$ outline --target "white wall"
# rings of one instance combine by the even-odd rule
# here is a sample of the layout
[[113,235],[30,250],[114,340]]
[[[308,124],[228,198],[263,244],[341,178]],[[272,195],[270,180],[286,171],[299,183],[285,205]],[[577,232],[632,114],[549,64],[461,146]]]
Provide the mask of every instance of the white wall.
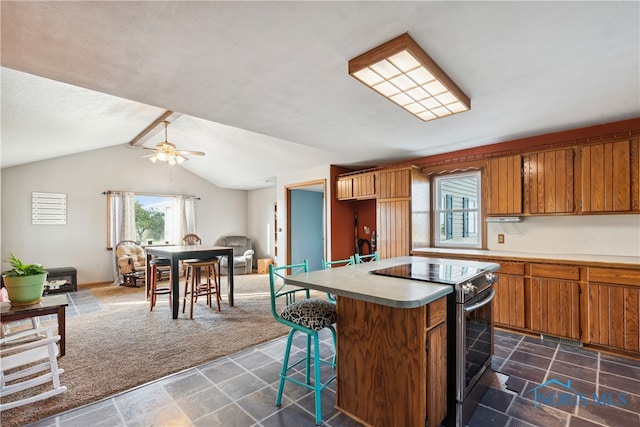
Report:
[[258,190],[253,190],[248,192],[248,234],[252,239],[255,252],[254,261],[254,266],[258,258],[268,258],[275,259],[274,244],[274,204],[276,201],[276,186]]
[[[581,216],[561,216],[527,217],[520,223],[495,224],[489,223],[487,227],[488,250],[494,250],[533,253],[607,255],[640,257],[640,215],[583,215]],[[505,234],[505,244],[497,244],[497,233]]]
[[286,216],[287,210],[285,203],[285,187],[291,185],[305,183],[322,179],[326,180],[325,207],[325,222],[326,226],[325,235],[325,246],[327,253],[327,258],[330,259],[331,237],[330,225],[328,219],[331,216],[330,205],[327,201],[331,194],[332,183],[330,181],[330,165],[326,165],[314,168],[278,176],[276,190],[277,188],[278,218],[278,228],[282,230],[278,232],[278,255],[276,260],[277,264],[282,265],[286,263],[287,256],[286,252],[287,248],[286,242],[287,232]]
[[[72,266],[78,268],[78,283],[112,281],[112,251],[106,251],[107,219],[106,197],[101,193],[106,190],[116,190],[168,194],[189,194],[202,198],[197,203],[197,214],[198,233],[202,238],[204,244],[212,244],[221,236],[231,234],[247,234],[247,191],[241,191],[220,189],[183,168],[159,163],[154,164],[141,157],[142,151],[119,146],[3,169],[1,179],[2,194],[1,215],[1,253],[3,261],[11,251],[26,262],[38,262],[48,267],[61,267]],[[33,191],[67,193],[67,225],[31,225],[31,195]],[[3,270],[9,267],[3,262]]]

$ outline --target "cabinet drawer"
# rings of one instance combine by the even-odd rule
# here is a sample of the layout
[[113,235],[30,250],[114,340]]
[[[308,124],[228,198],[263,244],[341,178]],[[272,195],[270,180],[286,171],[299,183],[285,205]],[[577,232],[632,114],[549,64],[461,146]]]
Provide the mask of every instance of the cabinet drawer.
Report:
[[610,284],[635,285],[640,287],[640,270],[605,268],[597,268],[591,267],[589,270],[589,282],[596,282]]
[[446,301],[447,297],[443,297],[427,305],[427,329],[431,328],[445,321],[446,319]]
[[506,262],[498,260],[493,260],[489,262],[494,262],[500,264],[500,269],[496,273],[504,274],[523,275],[525,274],[525,263],[519,262]]
[[580,280],[580,270],[578,266],[563,266],[543,264],[531,264],[531,277],[539,277],[560,279],[569,280]]

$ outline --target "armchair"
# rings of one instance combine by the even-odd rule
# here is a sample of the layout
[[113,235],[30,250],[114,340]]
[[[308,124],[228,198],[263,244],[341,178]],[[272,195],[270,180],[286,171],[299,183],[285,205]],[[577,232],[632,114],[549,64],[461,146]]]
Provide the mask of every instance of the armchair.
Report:
[[140,279],[144,280],[146,271],[146,255],[144,250],[136,241],[124,240],[117,244],[114,252],[120,275],[120,285],[132,287],[138,287],[137,281]]
[[[219,246],[232,247],[234,256],[233,261],[234,267],[233,274],[250,274],[252,270],[254,250],[252,248],[251,239],[246,236],[228,236],[219,240]],[[227,257],[221,257],[220,262],[220,272],[223,276],[228,274],[228,266]]]

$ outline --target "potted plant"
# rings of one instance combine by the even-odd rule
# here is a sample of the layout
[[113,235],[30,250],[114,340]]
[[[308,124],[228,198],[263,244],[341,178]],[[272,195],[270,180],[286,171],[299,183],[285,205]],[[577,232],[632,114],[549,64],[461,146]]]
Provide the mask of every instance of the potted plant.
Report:
[[28,305],[38,302],[42,297],[48,272],[44,269],[42,265],[34,263],[26,264],[19,259],[14,254],[10,254],[9,258],[5,260],[11,264],[12,269],[2,272],[3,281],[12,305]]

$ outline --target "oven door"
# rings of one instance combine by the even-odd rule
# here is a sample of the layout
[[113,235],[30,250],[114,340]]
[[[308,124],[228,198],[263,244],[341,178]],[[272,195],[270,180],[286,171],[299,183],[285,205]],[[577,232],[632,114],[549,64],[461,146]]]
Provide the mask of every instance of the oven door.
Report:
[[491,359],[493,352],[493,319],[491,302],[495,295],[494,290],[490,287],[466,302],[456,304],[458,328],[457,350],[456,355],[457,359],[457,376],[456,397],[458,402],[463,402],[485,371],[491,364]]

